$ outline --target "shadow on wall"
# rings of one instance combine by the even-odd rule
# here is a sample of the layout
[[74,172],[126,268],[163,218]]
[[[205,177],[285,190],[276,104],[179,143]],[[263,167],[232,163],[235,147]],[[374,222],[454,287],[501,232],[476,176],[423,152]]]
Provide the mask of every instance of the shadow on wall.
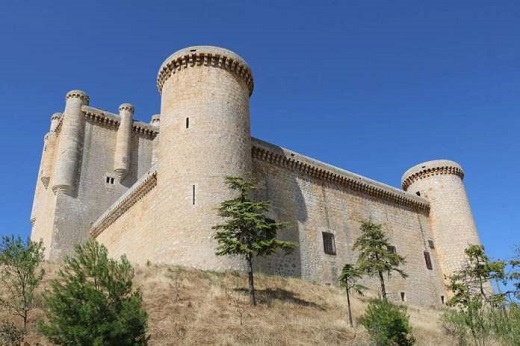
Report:
[[[300,244],[299,225],[305,223],[307,219],[307,209],[301,189],[297,181],[297,173],[278,166],[264,159],[260,159],[253,154],[253,174],[257,183],[257,189],[255,195],[256,200],[268,200],[271,205],[271,209],[267,216],[277,222],[285,222],[288,226],[277,236],[282,240],[294,242],[297,246],[290,254],[286,255],[282,252],[278,252],[266,258],[257,258],[256,263],[257,270],[266,274],[296,277],[302,277],[302,257]],[[262,148],[277,156],[289,158],[282,148],[253,138],[253,147]]]
[[[143,139],[134,133],[131,138],[130,161],[128,174],[124,178],[120,183],[127,188],[131,188],[140,177],[140,173],[142,177],[143,172],[139,172],[140,148],[140,143]],[[146,165],[147,167],[151,166],[151,162]]]

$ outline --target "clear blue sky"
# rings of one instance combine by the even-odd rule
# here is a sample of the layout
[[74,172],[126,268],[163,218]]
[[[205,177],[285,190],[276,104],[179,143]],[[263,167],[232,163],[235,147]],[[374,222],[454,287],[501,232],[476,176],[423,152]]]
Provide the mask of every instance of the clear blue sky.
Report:
[[90,95],[92,106],[116,112],[120,103],[129,102],[136,106],[136,118],[146,121],[159,110],[159,96],[156,89],[156,73],[162,61],[175,50],[192,45],[206,44],[226,47],[242,55],[254,70],[255,90],[251,100],[252,132],[254,136],[397,187],[404,170],[422,161],[445,158],[459,162],[466,171],[466,186],[481,239],[494,258],[511,256],[513,244],[520,244],[519,182],[520,158],[520,1],[416,1],[278,1],[12,1],[0,1],[0,115],[2,133],[0,137],[0,234],[18,233],[27,236],[30,232],[29,218],[44,134],[48,131],[50,114],[63,110],[65,93],[72,89],[83,89]]

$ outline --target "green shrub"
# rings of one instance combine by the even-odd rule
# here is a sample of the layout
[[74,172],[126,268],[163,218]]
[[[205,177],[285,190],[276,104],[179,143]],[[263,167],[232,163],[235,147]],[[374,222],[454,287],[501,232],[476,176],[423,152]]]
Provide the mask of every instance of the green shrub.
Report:
[[364,315],[359,321],[367,330],[374,344],[378,346],[395,345],[406,346],[415,344],[415,339],[411,333],[412,328],[409,323],[409,318],[404,307],[397,306],[386,300],[375,299],[371,301],[368,305]]
[[60,270],[57,278],[51,282],[51,291],[46,294],[44,298],[48,321],[43,324],[39,325],[39,329],[49,340],[58,345],[95,346],[107,345],[122,346],[130,346],[147,345],[146,331],[147,327],[147,314],[142,307],[142,297],[140,291],[132,289],[132,282],[134,271],[126,258],[122,256],[120,262],[109,258],[107,248],[92,240],[76,248],[76,253],[75,257],[65,259],[64,265]]

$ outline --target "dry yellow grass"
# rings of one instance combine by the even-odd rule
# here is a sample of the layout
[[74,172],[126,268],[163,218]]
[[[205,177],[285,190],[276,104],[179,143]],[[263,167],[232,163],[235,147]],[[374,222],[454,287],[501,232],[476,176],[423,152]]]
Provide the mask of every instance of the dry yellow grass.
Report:
[[[259,306],[250,308],[248,301],[246,277],[235,273],[220,273],[181,268],[173,266],[136,267],[135,284],[143,290],[144,304],[149,314],[150,345],[349,345],[369,345],[368,336],[361,326],[354,328],[348,326],[345,292],[339,288],[315,284],[296,279],[258,275],[255,280]],[[418,345],[453,345],[454,341],[445,335],[439,324],[440,311],[410,306],[408,310]],[[37,342],[48,345],[34,330],[34,322],[45,315],[40,307],[32,311],[30,334],[27,339],[33,346]],[[366,303],[364,299],[354,298],[353,303],[354,317],[360,317]],[[47,274],[42,287],[47,286],[57,266],[47,265]],[[4,313],[0,318],[9,317]]]

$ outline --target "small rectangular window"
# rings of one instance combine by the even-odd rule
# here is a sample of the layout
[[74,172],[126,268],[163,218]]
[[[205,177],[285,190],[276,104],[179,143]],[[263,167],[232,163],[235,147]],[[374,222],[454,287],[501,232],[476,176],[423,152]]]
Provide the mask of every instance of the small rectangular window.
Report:
[[396,247],[391,245],[389,245],[388,247],[387,245],[387,250],[391,253],[396,253]]
[[442,294],[441,296],[441,304],[444,305],[445,303],[445,298]]
[[189,119],[187,116],[186,121],[186,129],[190,128],[189,127]]
[[195,197],[196,189],[195,185],[192,185],[192,205],[195,205]]
[[327,232],[322,232],[323,239],[324,251],[327,254],[332,255],[336,255],[336,251],[335,244],[334,234]]
[[428,240],[428,245],[430,249],[435,249],[433,240]]
[[400,292],[401,301],[404,302],[406,297],[405,296],[405,292]]
[[107,185],[114,185],[115,183],[115,178],[109,175],[108,174],[105,178],[105,181]]
[[425,261],[427,269],[432,270],[432,264],[430,254],[429,252],[425,251],[424,254]]

